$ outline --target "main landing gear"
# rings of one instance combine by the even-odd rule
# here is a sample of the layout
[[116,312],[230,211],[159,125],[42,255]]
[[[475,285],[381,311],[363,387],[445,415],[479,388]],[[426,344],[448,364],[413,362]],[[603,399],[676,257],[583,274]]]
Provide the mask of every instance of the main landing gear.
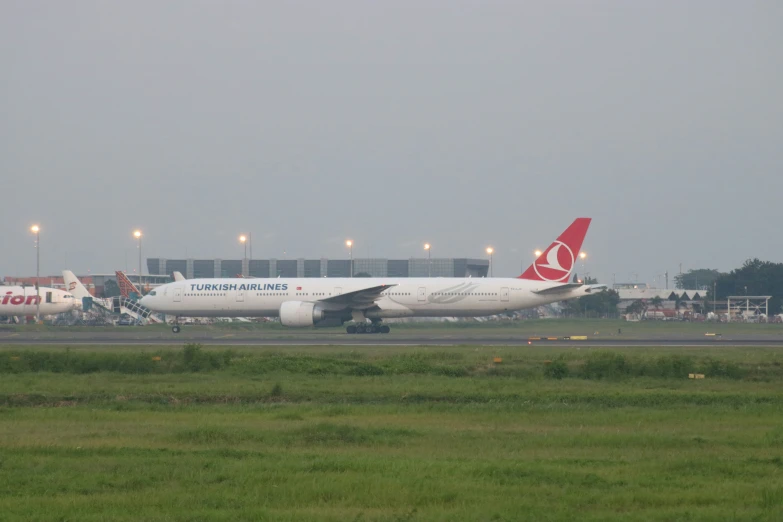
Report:
[[172,327],[172,332],[176,334],[180,333],[181,329],[179,323],[178,324],[179,317],[176,317],[175,320],[174,324]]
[[349,334],[376,334],[380,333],[382,334],[386,334],[390,333],[390,327],[386,325],[382,325],[378,323],[359,323],[355,325],[351,325],[346,327],[346,332]]

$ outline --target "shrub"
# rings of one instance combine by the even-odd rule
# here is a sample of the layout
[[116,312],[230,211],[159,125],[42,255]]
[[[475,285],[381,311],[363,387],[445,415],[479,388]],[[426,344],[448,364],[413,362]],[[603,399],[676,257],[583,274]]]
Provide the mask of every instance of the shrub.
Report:
[[651,361],[641,361],[637,362],[633,371],[635,375],[642,376],[666,378],[686,378],[689,373],[695,372],[695,364],[692,358],[679,355],[671,355],[657,358]]
[[557,379],[563,379],[569,375],[569,369],[564,359],[560,358],[545,365],[544,370],[544,376],[548,378]]
[[357,376],[376,376],[384,374],[384,370],[377,366],[370,364],[361,363],[354,366],[348,371],[348,375]]
[[212,352],[203,352],[201,344],[196,343],[185,343],[182,354],[182,363],[181,371],[197,372],[202,371],[207,371],[221,368],[225,356]]
[[744,375],[743,370],[737,365],[735,363],[710,359],[706,359],[702,373],[710,377],[724,377],[736,379],[741,379]]
[[626,377],[631,374],[631,365],[624,355],[610,352],[597,352],[587,357],[580,370],[580,373],[583,378],[592,379],[614,379]]

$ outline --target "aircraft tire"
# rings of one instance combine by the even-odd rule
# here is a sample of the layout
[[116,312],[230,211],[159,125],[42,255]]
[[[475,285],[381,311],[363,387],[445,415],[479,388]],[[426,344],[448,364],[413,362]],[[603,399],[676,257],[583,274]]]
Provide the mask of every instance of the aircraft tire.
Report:
[[390,327],[386,325],[384,325],[379,328],[381,334],[386,334],[390,333]]
[[172,328],[172,332],[176,334],[180,333],[181,330],[179,325],[174,325]]
[[357,332],[357,328],[355,325],[351,325],[347,327],[346,328],[346,333],[349,334],[356,334]]

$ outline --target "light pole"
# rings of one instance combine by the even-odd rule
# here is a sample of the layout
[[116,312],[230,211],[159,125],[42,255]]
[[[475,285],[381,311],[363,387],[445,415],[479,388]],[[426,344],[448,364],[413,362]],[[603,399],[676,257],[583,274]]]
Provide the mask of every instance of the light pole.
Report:
[[716,304],[717,300],[716,285],[716,281],[714,281],[713,284],[713,313],[715,316],[716,312]]
[[[240,243],[244,246],[244,255],[242,263],[242,267],[243,275],[245,275],[244,272],[244,266],[246,262],[247,258],[247,252],[248,246],[247,241],[248,237],[244,235],[240,235],[239,238]],[[249,263],[248,266],[248,274],[246,275],[249,275]]]
[[31,231],[35,234],[36,238],[35,246],[36,250],[36,283],[35,287],[36,291],[36,324],[40,323],[40,289],[39,275],[40,261],[40,228],[38,224],[31,226]]
[[579,256],[582,262],[582,274],[583,272],[582,280],[584,284],[587,284],[587,281],[585,271],[585,260],[587,256],[586,252],[583,251],[579,253]]
[[349,249],[350,263],[350,276],[352,279],[353,275],[353,264],[352,253],[353,241],[349,239],[350,240],[346,240],[346,245]]
[[427,251],[428,255],[428,277],[431,277],[431,246],[429,243],[425,243],[424,248]]
[[494,276],[493,275],[492,259],[494,250],[492,247],[488,247],[487,246],[486,251],[489,256],[489,267],[490,277]]
[[[139,290],[140,294],[143,293],[143,286],[141,277],[142,271],[142,255],[141,244],[142,232],[138,229],[133,232],[133,236],[138,240],[138,248],[139,254],[138,258],[139,268],[138,276],[139,286]],[[141,295],[138,297],[141,298]]]

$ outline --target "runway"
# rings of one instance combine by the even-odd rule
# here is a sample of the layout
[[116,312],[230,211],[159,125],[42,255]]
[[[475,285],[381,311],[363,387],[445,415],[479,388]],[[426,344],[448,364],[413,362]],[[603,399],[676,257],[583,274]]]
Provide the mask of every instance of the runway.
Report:
[[625,347],[686,346],[691,347],[752,346],[783,347],[783,339],[766,337],[719,338],[715,337],[637,338],[589,338],[582,340],[558,339],[531,339],[527,337],[447,335],[422,336],[368,335],[310,335],[269,338],[258,337],[206,336],[175,336],[146,338],[107,335],[97,332],[93,335],[81,335],[77,337],[45,338],[30,336],[0,336],[0,345],[39,345],[82,346],[89,345],[112,346],[168,346],[186,343],[197,343],[207,346],[357,346],[490,346],[546,346]]

